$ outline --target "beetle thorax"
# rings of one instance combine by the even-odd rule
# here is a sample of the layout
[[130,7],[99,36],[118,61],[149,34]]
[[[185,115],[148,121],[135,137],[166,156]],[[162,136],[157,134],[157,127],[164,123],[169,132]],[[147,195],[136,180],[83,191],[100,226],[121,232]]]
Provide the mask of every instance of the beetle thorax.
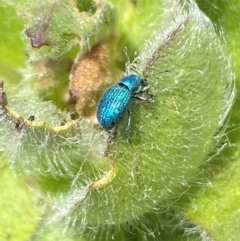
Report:
[[141,80],[142,78],[138,75],[131,74],[133,75],[129,75],[121,79],[119,83],[121,86],[125,86],[131,93],[134,93],[140,86]]

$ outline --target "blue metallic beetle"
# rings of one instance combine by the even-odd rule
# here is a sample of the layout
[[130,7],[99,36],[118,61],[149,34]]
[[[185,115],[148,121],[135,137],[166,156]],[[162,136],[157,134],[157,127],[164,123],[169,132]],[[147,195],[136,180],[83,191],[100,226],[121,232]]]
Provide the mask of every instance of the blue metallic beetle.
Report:
[[[129,110],[129,105],[131,98],[134,98],[145,101],[149,101],[152,97],[152,95],[148,94],[149,86],[147,80],[138,75],[132,74],[122,78],[118,84],[114,85],[106,90],[99,101],[97,108],[97,118],[99,123],[105,131],[109,131],[120,122],[126,112],[128,112],[128,124],[125,131],[129,131],[130,125],[131,120]],[[151,98],[146,98],[140,95],[144,94],[142,93],[147,93]]]

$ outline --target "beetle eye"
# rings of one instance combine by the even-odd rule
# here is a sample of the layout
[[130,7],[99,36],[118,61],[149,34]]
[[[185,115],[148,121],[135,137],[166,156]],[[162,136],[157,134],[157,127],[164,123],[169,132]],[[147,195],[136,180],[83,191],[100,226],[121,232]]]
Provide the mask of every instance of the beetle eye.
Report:
[[148,84],[147,80],[142,78],[140,81],[140,85],[143,86],[147,86]]

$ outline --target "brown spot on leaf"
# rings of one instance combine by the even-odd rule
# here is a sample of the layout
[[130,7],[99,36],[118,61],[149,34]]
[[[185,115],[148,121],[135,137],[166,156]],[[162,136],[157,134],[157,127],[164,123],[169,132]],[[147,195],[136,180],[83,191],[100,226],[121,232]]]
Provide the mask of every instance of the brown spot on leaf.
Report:
[[15,126],[15,128],[19,131],[23,130],[24,128],[25,130],[26,125],[24,121],[24,118],[23,117],[19,117],[16,121]]
[[47,30],[48,26],[44,24],[44,25],[39,28],[36,26],[29,28],[25,31],[25,34],[29,37],[31,42],[32,48],[40,48],[45,45],[45,46],[49,46],[50,44],[50,43],[47,36]]
[[54,3],[50,8],[48,7],[45,8],[38,11],[42,11],[41,18],[32,26],[25,30],[25,34],[29,37],[31,42],[32,48],[40,48],[45,45],[46,46],[52,45],[48,37],[48,33],[47,32],[49,28],[56,5],[56,3]]
[[5,106],[4,105],[6,101],[6,95],[4,89],[4,82],[2,81],[0,81],[0,108],[3,109],[4,109]]
[[82,56],[78,58],[75,64],[72,69],[70,76],[70,81],[69,92],[72,101],[76,101],[76,111],[81,115],[87,117],[94,115],[97,103],[101,96],[104,90],[109,86],[112,81],[111,73],[109,69],[109,65],[111,61],[109,50],[109,43],[104,42],[96,45],[90,51],[86,53]]

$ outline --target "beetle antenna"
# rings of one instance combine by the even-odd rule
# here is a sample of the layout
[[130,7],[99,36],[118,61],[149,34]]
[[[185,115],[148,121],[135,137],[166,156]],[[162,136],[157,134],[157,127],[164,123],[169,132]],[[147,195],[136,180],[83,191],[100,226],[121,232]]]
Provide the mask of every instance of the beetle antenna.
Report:
[[127,48],[125,45],[124,50],[125,56],[127,61],[126,62],[125,67],[126,71],[126,75],[130,75],[130,73],[134,73],[140,76],[142,76],[142,74],[137,70],[135,65],[134,64],[130,62],[130,60]]
[[125,69],[126,75],[129,75],[131,69],[131,65],[129,56],[128,51],[126,45],[124,48],[124,53],[126,58]]
[[170,69],[166,69],[166,70],[158,72],[155,74],[147,74],[145,71],[143,72],[144,76],[152,76],[161,74],[169,72],[171,72],[171,70]]

